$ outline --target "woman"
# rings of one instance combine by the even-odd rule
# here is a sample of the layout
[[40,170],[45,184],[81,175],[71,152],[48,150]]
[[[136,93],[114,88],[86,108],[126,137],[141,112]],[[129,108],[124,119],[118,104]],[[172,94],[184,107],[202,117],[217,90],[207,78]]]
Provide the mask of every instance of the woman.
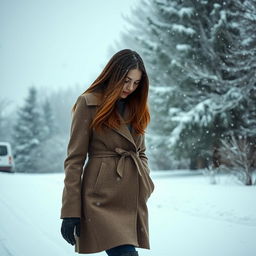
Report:
[[70,138],[68,146],[68,155],[64,162],[65,174],[61,213],[62,224],[61,231],[62,235],[70,244],[75,245],[75,251],[79,253],[92,253],[104,251],[110,256],[134,256],[139,254],[134,247],[150,249],[148,233],[148,212],[146,203],[154,189],[154,185],[149,175],[144,136],[145,130],[150,120],[149,110],[147,104],[149,81],[142,59],[135,51],[125,49],[116,53],[110,60],[99,76],[85,92],[79,96],[73,108],[73,114]]

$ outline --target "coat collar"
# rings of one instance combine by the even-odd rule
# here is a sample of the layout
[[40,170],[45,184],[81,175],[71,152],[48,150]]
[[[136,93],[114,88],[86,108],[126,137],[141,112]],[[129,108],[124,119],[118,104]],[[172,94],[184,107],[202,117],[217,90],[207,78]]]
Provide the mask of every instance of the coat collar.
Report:
[[[134,145],[135,149],[137,148],[136,143],[137,135],[133,128],[131,132],[128,127],[125,123],[125,119],[126,121],[128,118],[129,111],[127,105],[125,108],[123,117],[118,113],[119,116],[121,121],[121,125],[118,129],[114,128],[110,128],[113,130],[118,133],[122,136],[124,137]],[[89,106],[99,106],[102,102],[102,95],[99,93],[85,93],[84,96],[86,100],[86,104]]]

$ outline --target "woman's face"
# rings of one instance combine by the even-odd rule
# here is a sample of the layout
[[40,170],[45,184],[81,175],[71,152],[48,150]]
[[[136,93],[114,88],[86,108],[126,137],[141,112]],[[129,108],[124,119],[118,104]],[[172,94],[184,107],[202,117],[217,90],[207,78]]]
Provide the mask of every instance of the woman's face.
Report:
[[142,76],[142,72],[138,69],[133,69],[129,71],[125,79],[123,88],[122,92],[120,96],[121,98],[125,98],[134,91],[135,91],[139,84]]

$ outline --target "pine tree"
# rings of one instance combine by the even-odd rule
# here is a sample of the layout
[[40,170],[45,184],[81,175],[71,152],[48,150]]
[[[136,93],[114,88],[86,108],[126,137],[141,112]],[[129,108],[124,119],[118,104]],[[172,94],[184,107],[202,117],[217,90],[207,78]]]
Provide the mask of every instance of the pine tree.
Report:
[[234,122],[236,124],[234,134],[242,136],[248,139],[253,140],[255,145],[256,139],[256,77],[256,57],[255,59],[256,53],[256,0],[247,0],[243,2],[238,2],[236,6],[240,11],[239,23],[234,23],[233,26],[238,26],[240,34],[240,39],[236,45],[231,49],[233,54],[233,59],[230,58],[230,66],[233,67],[228,70],[241,86],[243,90],[244,99],[242,103],[235,109],[238,113]]
[[40,147],[37,147],[31,154],[32,159],[36,159],[36,168],[37,172],[44,173],[49,173],[58,172],[62,171],[63,167],[63,163],[65,154],[65,141],[61,135],[57,134],[57,130],[53,113],[50,102],[47,98],[42,105],[42,110],[41,108],[42,113],[41,136],[41,140]]
[[[247,112],[250,117],[246,119],[252,124],[254,109],[252,89],[249,89],[248,84],[255,85],[255,57],[255,33],[255,0],[251,1],[234,0],[220,1],[193,0],[187,1],[151,0],[137,8],[132,18],[134,26],[133,30],[127,33],[135,35],[134,40],[138,44],[137,48],[142,52],[150,74],[152,85],[150,100],[153,120],[150,131],[152,144],[158,146],[154,152],[155,159],[170,159],[171,152],[175,153],[177,157],[185,157],[193,160],[200,156],[204,159],[211,158],[214,150],[219,145],[219,140],[237,128],[241,134],[242,117]],[[249,112],[245,104],[246,101],[251,107]],[[191,163],[191,168],[195,164]]]
[[18,110],[18,118],[14,128],[13,140],[16,169],[17,172],[37,172],[36,158],[41,156],[32,157],[33,152],[37,150],[40,146],[42,136],[41,131],[41,127],[42,123],[41,118],[41,113],[40,113],[37,101],[37,91],[34,87],[30,87],[28,96],[25,100],[25,105]]
[[[227,55],[228,59],[228,63],[225,72],[232,78],[231,81],[233,85],[240,88],[242,97],[239,105],[237,105],[232,109],[230,117],[230,122],[233,126],[232,130],[227,132],[228,135],[226,139],[227,143],[231,143],[234,138],[238,141],[246,142],[249,153],[251,166],[249,166],[249,170],[256,167],[256,162],[255,158],[256,150],[256,75],[256,58],[255,60],[256,52],[256,0],[247,0],[245,1],[237,1],[235,7],[235,11],[231,11],[230,15],[239,13],[239,17],[232,24],[239,32],[239,40],[235,41],[231,47],[229,55]],[[238,170],[242,167],[236,166]],[[250,184],[253,182],[246,182],[246,184]]]

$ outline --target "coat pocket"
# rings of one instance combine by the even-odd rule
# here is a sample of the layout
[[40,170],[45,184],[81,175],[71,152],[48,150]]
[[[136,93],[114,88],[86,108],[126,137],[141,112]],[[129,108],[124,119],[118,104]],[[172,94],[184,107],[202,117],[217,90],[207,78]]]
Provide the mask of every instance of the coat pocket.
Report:
[[104,183],[104,178],[106,170],[107,165],[106,163],[102,161],[98,172],[97,175],[94,186],[93,185],[93,190],[96,192],[100,190]]

